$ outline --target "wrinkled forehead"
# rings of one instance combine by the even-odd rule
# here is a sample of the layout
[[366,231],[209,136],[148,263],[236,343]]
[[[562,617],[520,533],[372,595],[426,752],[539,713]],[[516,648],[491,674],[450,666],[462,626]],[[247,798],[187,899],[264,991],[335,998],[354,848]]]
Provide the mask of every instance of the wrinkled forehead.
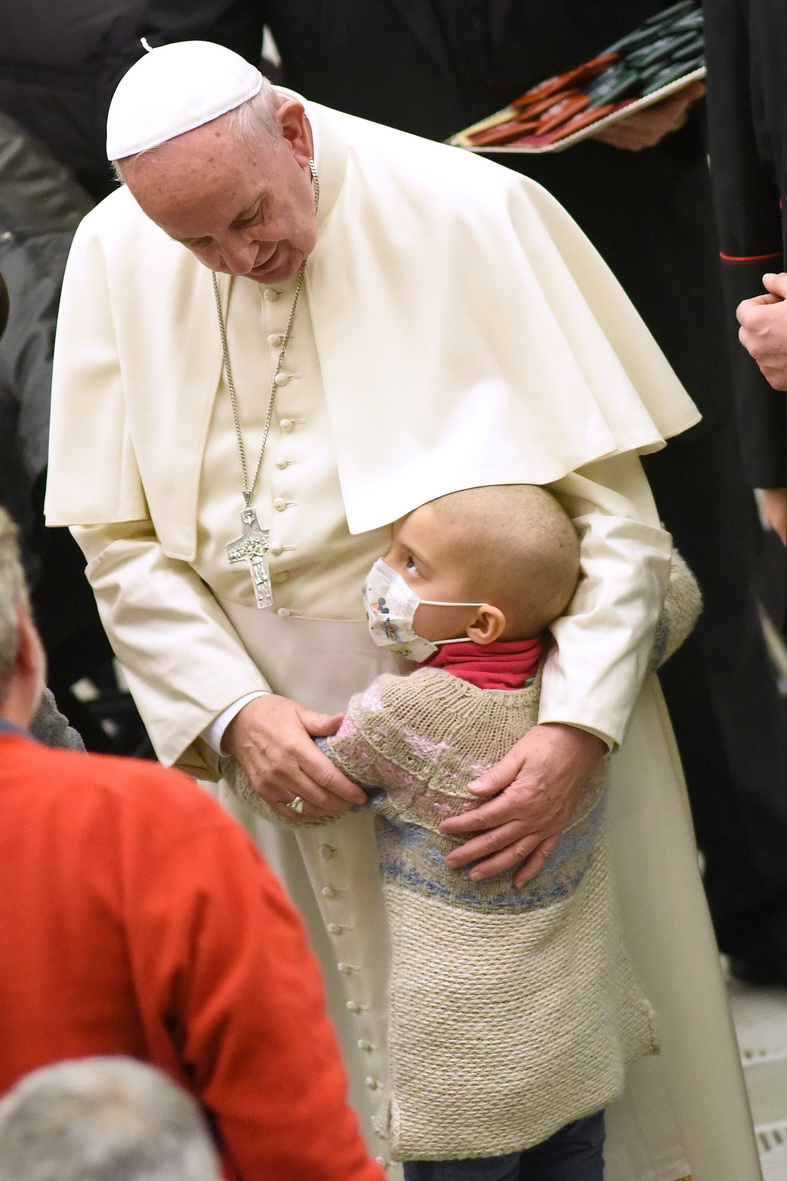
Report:
[[198,127],[168,139],[150,149],[118,159],[116,165],[126,181],[131,177],[147,179],[176,173],[195,179],[207,169],[222,170],[230,177],[236,168],[249,167],[249,146],[234,130],[226,114]]
[[200,237],[228,227],[249,213],[253,204],[275,190],[275,144],[250,145],[212,124],[194,130],[153,150],[120,162],[120,171],[124,181],[144,212],[171,236],[178,238]]

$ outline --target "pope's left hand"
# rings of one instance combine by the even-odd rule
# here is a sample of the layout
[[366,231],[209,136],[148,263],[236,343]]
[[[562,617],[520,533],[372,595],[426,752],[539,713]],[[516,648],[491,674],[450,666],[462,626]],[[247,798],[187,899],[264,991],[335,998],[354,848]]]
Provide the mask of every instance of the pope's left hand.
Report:
[[471,880],[480,881],[516,868],[513,880],[515,887],[523,886],[540,872],[575,813],[581,797],[608,748],[602,739],[576,727],[555,723],[537,725],[525,735],[500,762],[468,786],[468,790],[482,801],[479,807],[445,821],[439,826],[442,833],[455,837],[479,833],[449,853],[445,860],[447,868],[456,869],[476,862],[469,874]]

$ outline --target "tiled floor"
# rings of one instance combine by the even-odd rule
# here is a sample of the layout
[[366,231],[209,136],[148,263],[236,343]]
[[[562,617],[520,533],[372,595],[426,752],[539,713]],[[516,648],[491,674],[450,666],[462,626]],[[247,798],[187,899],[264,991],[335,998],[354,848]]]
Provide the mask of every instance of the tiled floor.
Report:
[[787,1181],[787,989],[770,989],[754,988],[732,981],[729,986],[731,1004],[760,1152],[764,1181]]

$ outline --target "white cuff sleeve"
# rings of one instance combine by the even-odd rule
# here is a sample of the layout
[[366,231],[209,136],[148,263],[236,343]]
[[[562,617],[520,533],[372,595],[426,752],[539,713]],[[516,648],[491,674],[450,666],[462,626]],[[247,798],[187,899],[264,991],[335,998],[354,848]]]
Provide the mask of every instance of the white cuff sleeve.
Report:
[[548,653],[543,675],[539,721],[574,725],[597,735],[613,748],[622,741],[646,671],[670,573],[671,537],[661,526],[638,457],[628,454],[597,462],[549,486],[571,517],[580,537],[581,580],[566,613],[550,626],[555,643]]
[[223,737],[227,727],[232,720],[246,704],[258,697],[268,695],[265,691],[258,691],[247,694],[236,701],[219,714],[214,720],[202,733],[202,738],[218,755],[227,754],[222,748]]

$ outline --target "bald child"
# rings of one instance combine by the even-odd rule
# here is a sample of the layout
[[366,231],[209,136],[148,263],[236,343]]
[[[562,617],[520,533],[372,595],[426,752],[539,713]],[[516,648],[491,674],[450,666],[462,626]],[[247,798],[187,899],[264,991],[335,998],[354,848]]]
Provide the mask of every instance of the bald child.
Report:
[[[541,667],[550,641],[548,625],[568,608],[579,579],[579,543],[573,526],[554,496],[538,485],[501,485],[463,490],[422,505],[394,525],[391,549],[371,570],[363,591],[372,638],[407,661],[408,675],[384,674],[351,700],[338,734],[317,743],[343,772],[366,788],[374,812],[391,948],[389,1003],[390,1089],[386,1133],[408,1181],[554,1181],[602,1181],[605,1106],[623,1090],[625,1064],[658,1048],[652,1010],[636,982],[620,938],[604,840],[604,771],[588,788],[575,816],[540,873],[521,890],[508,877],[476,882],[444,865],[456,842],[439,831],[440,822],[478,804],[467,785],[498,761],[538,719]],[[235,776],[236,789],[249,801],[259,803],[250,788]],[[310,820],[306,803],[294,824]],[[362,965],[340,964],[350,974]]]
[[[467,641],[484,650],[476,653],[488,665],[495,651],[489,644],[539,641],[548,625],[563,613],[575,591],[579,576],[579,543],[573,525],[555,498],[544,487],[529,485],[498,485],[462,490],[423,505],[395,524],[391,550],[372,570],[363,593],[374,641],[408,658],[414,654],[407,640],[397,633],[398,617],[386,592],[391,582],[402,592],[402,583],[419,601],[412,618],[404,624],[429,643],[445,646]],[[524,648],[529,653],[541,649],[541,643]],[[415,645],[416,655],[424,647]],[[389,579],[389,571],[399,578]]]

